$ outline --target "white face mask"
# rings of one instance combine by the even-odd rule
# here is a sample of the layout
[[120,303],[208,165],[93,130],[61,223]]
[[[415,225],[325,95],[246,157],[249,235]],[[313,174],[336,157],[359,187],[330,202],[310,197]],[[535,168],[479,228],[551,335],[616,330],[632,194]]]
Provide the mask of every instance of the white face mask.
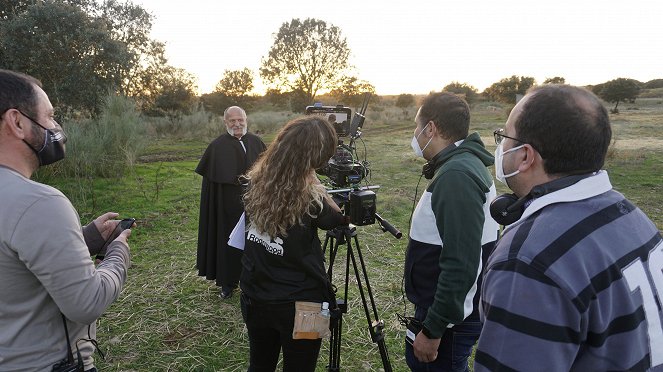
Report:
[[499,181],[508,186],[506,179],[510,177],[514,176],[520,172],[517,170],[509,174],[505,175],[503,168],[503,156],[509,153],[524,147],[524,144],[510,149],[506,151],[503,151],[503,145],[501,142],[497,147],[495,151],[495,169],[496,177]]
[[432,140],[432,136],[426,144],[423,149],[421,149],[418,142],[418,138],[424,131],[428,125],[427,123],[426,125],[418,135],[413,136],[411,143],[411,146],[416,156],[420,157],[424,157],[423,152],[425,150]]

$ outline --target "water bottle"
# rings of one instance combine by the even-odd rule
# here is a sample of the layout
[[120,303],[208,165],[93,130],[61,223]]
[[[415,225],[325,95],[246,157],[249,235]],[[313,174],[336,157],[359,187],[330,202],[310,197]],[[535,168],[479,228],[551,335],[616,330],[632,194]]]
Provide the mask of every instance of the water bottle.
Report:
[[322,317],[327,318],[331,317],[330,316],[329,303],[327,302],[323,302],[322,304],[322,308],[320,313]]

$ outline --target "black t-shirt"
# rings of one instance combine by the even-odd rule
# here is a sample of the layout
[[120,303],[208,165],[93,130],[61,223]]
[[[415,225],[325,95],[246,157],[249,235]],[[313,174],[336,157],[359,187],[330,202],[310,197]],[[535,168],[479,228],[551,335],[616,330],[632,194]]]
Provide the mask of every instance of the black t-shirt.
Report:
[[242,292],[252,299],[269,303],[280,303],[296,301],[331,301],[331,295],[324,265],[321,244],[318,234],[318,228],[326,230],[339,226],[345,221],[342,214],[333,210],[324,200],[322,209],[315,219],[307,215],[302,218],[303,225],[296,225],[288,229],[286,238],[276,237],[272,239],[266,234],[261,234],[252,227],[247,233],[244,254],[242,260],[243,269],[240,281]]

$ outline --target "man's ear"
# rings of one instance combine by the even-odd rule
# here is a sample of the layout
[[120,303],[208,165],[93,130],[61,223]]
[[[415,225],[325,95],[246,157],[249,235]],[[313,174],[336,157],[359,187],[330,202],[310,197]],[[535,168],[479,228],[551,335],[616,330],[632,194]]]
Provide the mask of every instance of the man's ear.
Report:
[[22,116],[18,110],[14,109],[8,109],[2,117],[3,125],[8,132],[17,137],[21,139],[25,138],[25,133],[26,128],[20,120]]
[[521,172],[524,172],[535,166],[539,163],[542,163],[542,158],[538,152],[529,144],[524,144],[523,148],[525,151],[519,153],[523,154],[518,166],[518,170]]
[[437,127],[434,122],[432,120],[427,123],[428,125],[429,126],[425,129],[428,130],[430,129],[431,137],[434,137],[440,135],[440,134]]

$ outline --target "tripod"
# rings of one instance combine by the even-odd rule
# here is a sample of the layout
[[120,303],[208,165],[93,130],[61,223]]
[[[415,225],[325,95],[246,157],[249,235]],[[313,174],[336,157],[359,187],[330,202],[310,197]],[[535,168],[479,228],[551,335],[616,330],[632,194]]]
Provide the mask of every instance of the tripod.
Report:
[[[323,249],[323,254],[330,245],[329,258],[328,276],[331,281],[334,262],[339,246],[346,245],[347,249],[345,272],[344,294],[342,299],[337,299],[337,307],[332,311],[330,343],[330,354],[328,371],[340,371],[340,357],[342,314],[347,312],[347,303],[350,263],[352,263],[365,314],[367,320],[372,341],[378,345],[385,372],[391,372],[392,370],[383,335],[384,321],[379,320],[375,303],[357,236],[356,226],[350,224],[327,231]],[[355,251],[358,257],[366,289],[366,295],[363,288],[362,280],[355,256]],[[367,293],[372,313],[372,318],[366,297]]]

